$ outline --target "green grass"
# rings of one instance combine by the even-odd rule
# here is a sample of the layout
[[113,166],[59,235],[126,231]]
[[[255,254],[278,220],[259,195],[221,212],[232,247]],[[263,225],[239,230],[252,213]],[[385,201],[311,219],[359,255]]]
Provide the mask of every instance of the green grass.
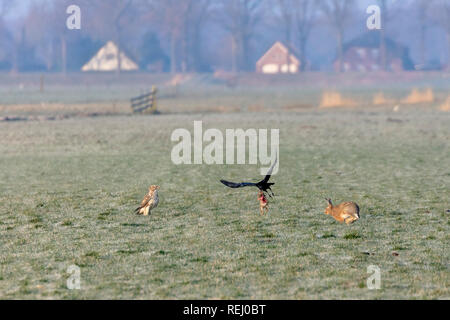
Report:
[[[308,111],[297,113],[255,113],[100,117],[38,122],[0,123],[0,299],[62,298],[67,299],[102,298],[158,299],[162,298],[313,299],[346,298],[351,299],[450,298],[449,288],[450,160],[449,153],[450,117],[448,113],[412,109],[394,113],[375,111]],[[270,214],[260,217],[256,189],[231,190],[219,183],[219,179],[258,179],[258,167],[250,165],[173,165],[170,159],[171,148],[170,135],[175,128],[192,128],[194,120],[203,120],[204,128],[280,128],[280,171],[274,178],[276,198],[270,202]],[[338,223],[323,213],[326,205],[325,197],[330,197],[336,202],[354,200],[361,207],[361,219],[349,226]],[[160,204],[149,217],[135,216],[133,212],[151,183],[160,185]],[[381,270],[381,290],[367,290],[366,283],[368,265],[378,265]],[[74,264],[81,268],[81,290],[67,290],[67,267]],[[387,122],[388,117],[403,119],[401,123]]]
[[118,77],[114,74],[72,73],[65,76],[53,73],[45,74],[44,92],[40,92],[40,74],[22,74],[15,76],[0,73],[0,116],[29,114],[36,115],[74,114],[86,112],[130,114],[129,99],[149,90],[153,84],[158,88],[157,108],[164,113],[214,112],[239,111],[247,112],[256,109],[278,110],[284,107],[294,109],[313,109],[319,105],[324,91],[337,90],[347,99],[355,100],[361,108],[370,106],[374,95],[383,91],[386,98],[393,101],[388,109],[398,104],[415,88],[419,89],[432,88],[436,102],[425,107],[437,109],[447,98],[450,86],[450,74],[433,72],[373,73],[360,73],[330,74],[318,72],[310,72],[297,75],[286,75],[270,76],[251,73],[243,73],[236,76],[236,86],[228,86],[226,80],[211,74],[187,74],[180,85],[174,86],[172,81],[181,75],[161,74],[125,73]]

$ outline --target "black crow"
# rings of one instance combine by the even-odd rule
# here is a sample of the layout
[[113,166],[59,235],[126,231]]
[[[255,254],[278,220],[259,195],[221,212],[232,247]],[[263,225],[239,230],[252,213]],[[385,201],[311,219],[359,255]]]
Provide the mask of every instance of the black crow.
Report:
[[[273,169],[277,162],[277,158],[276,156],[274,164],[271,166],[264,179],[256,183],[246,182],[234,183],[236,182],[231,182],[224,180],[220,180],[220,182],[224,184],[226,186],[232,188],[238,188],[250,186],[254,186],[258,188],[260,190],[267,193],[270,197],[274,196],[274,194],[271,188],[271,186],[275,184],[274,183],[270,183],[268,182],[271,176]],[[270,191],[272,195],[267,191],[270,190]]]

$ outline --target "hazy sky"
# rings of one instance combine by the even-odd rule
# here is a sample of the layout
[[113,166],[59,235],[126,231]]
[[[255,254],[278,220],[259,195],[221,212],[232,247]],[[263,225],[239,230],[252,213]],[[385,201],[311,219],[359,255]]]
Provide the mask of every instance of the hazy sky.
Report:
[[14,8],[8,15],[8,17],[12,18],[16,18],[16,17],[21,15],[25,13],[27,8],[29,7],[31,3],[35,2],[39,2],[44,3],[44,1],[40,0],[22,0],[18,1]]
[[[17,6],[14,10],[14,12],[11,12],[10,16],[16,16],[21,14],[25,12],[27,7],[28,7],[33,3],[39,3],[43,5],[47,2],[54,2],[59,0],[19,0]],[[365,8],[370,5],[373,4],[377,4],[379,0],[358,0],[357,3],[361,8]],[[96,1],[109,1],[107,0],[92,0],[93,2]],[[396,2],[396,0],[391,0],[392,2]],[[405,2],[408,0],[404,0]]]

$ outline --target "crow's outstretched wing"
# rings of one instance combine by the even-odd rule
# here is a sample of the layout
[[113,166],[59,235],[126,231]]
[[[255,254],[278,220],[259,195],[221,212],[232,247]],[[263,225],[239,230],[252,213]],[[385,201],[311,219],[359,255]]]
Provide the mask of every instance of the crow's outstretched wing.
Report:
[[224,184],[226,186],[232,188],[237,188],[249,186],[256,186],[256,184],[254,183],[245,182],[237,183],[231,182],[224,180],[220,180],[220,182]]
[[262,181],[266,183],[268,182],[271,176],[273,169],[275,166],[277,162],[277,156],[276,154],[275,161],[270,168],[267,173],[265,177]]

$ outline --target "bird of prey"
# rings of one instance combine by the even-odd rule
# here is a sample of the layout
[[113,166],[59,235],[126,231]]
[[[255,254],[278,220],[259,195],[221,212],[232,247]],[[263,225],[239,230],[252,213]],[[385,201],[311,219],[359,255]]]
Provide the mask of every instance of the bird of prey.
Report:
[[[220,180],[221,183],[228,187],[233,188],[238,188],[250,186],[254,186],[258,188],[260,190],[267,193],[270,197],[274,196],[274,194],[271,188],[271,186],[275,184],[274,183],[270,183],[268,182],[271,176],[273,169],[277,162],[277,157],[276,157],[274,162],[267,173],[264,179],[256,183],[248,182],[241,182],[239,183],[231,182],[224,180]],[[270,193],[267,191],[270,190]]]
[[151,210],[157,207],[158,203],[159,203],[158,190],[161,187],[154,185],[153,185],[149,187],[149,190],[147,194],[144,198],[139,207],[135,209],[135,213],[137,214],[146,216],[151,214]]

